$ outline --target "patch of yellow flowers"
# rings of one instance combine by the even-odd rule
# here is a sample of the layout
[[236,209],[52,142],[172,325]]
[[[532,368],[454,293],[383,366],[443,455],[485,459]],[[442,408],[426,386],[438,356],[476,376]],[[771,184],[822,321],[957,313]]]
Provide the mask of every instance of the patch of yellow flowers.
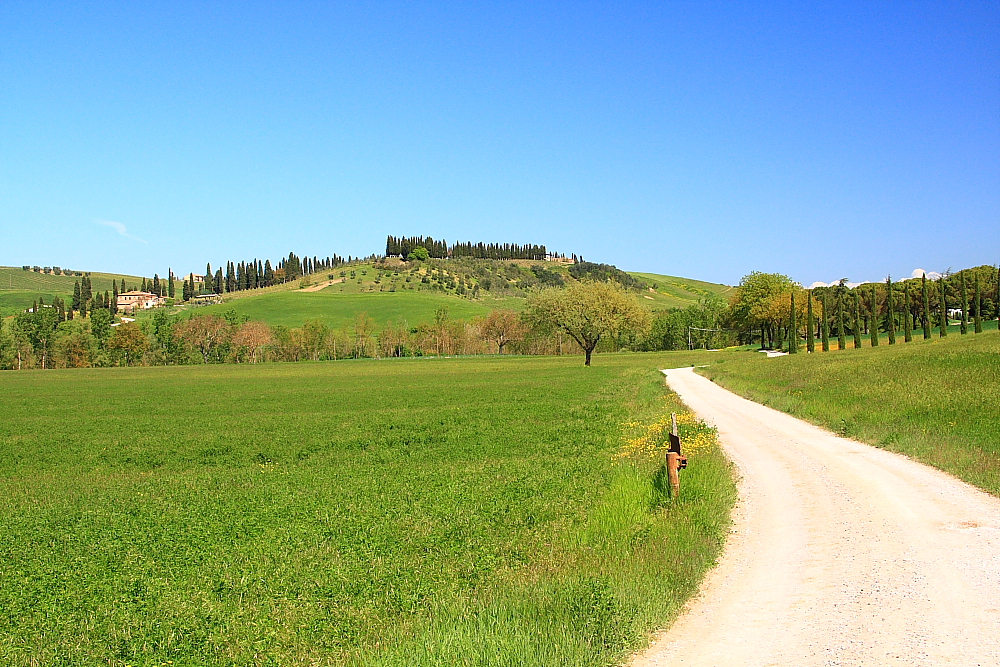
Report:
[[[639,422],[627,422],[622,425],[625,431],[624,444],[612,457],[612,461],[616,463],[626,459],[638,461],[656,458],[664,455],[669,446],[669,435],[671,428],[671,414],[665,414],[652,423],[646,424]],[[717,444],[717,430],[698,420],[692,412],[684,412],[677,415],[678,428],[681,438],[682,452],[686,455],[696,454],[700,450]]]

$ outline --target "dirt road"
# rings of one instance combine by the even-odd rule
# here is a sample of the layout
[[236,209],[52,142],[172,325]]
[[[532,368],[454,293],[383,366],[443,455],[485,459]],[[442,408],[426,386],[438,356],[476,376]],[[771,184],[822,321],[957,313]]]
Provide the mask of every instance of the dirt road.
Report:
[[688,369],[665,370],[670,387],[704,420],[717,426],[724,446],[741,473],[740,500],[726,553],[684,615],[644,654],[632,662],[634,667],[658,665],[717,666],[1000,665],[1000,501],[946,474],[894,454],[842,438],[777,411],[740,398]]

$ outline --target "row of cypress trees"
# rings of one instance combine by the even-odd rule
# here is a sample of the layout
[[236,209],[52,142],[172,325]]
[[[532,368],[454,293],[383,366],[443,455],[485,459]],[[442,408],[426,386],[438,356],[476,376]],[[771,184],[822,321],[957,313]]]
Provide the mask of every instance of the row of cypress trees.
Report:
[[548,249],[543,245],[527,244],[523,245],[506,243],[502,244],[488,243],[458,242],[449,246],[446,240],[436,240],[431,237],[416,236],[410,237],[396,237],[389,235],[386,242],[386,256],[395,256],[408,257],[411,251],[418,247],[426,248],[430,258],[452,258],[467,257],[481,259],[507,260],[512,259],[545,260]]
[[[871,300],[870,312],[872,324],[869,337],[870,346],[877,347],[880,343],[879,330],[883,324],[890,346],[897,343],[897,323],[901,328],[904,342],[912,342],[913,332],[919,328],[924,338],[929,339],[936,323],[940,338],[948,335],[949,311],[949,287],[956,293],[960,302],[951,310],[960,313],[959,330],[962,335],[969,333],[969,326],[977,334],[983,331],[984,309],[984,294],[980,271],[972,270],[971,286],[966,271],[950,276],[941,276],[937,281],[928,281],[926,274],[921,277],[919,296],[911,294],[911,281],[903,281],[901,289],[892,282],[891,276],[886,279],[884,308],[879,308],[878,283],[872,283],[848,289],[843,281],[833,289],[834,304],[830,303],[831,289],[824,289],[817,294],[821,313],[817,324],[814,305],[814,290],[806,290],[806,347],[809,352],[815,351],[817,334],[823,351],[829,351],[831,342],[831,321],[836,324],[837,350],[847,349],[846,335],[849,329],[853,336],[853,348],[862,348],[862,293],[870,290]],[[795,295],[793,291],[789,324],[788,351],[796,354],[799,350],[799,337],[796,322]],[[993,310],[991,319],[1000,319],[1000,269],[996,269],[996,284],[993,288],[992,300]]]

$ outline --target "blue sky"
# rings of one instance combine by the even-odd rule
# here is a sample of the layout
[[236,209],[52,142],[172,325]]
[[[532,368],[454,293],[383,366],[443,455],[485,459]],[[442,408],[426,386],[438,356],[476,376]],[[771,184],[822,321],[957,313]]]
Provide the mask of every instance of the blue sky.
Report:
[[385,235],[426,235],[453,240],[535,243],[625,268],[731,283],[752,270],[785,272],[804,284],[847,277],[853,281],[1000,262],[1000,15],[997,3],[471,3],[7,3],[0,6],[0,265],[34,264],[146,274],[202,270],[206,262],[299,255],[366,254],[383,250]]

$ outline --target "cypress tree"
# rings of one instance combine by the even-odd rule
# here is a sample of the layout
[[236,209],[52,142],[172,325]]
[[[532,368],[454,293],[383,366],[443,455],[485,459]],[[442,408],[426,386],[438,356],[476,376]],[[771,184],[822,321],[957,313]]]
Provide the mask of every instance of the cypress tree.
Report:
[[811,353],[815,351],[815,323],[813,309],[812,289],[807,290],[807,352]]
[[929,339],[931,336],[930,313],[929,292],[926,274],[925,272],[922,276],[922,321],[923,335],[924,339]]
[[794,289],[791,293],[791,302],[789,326],[788,338],[789,338],[788,351],[790,354],[799,353],[798,331],[797,333],[796,314],[795,293]]
[[821,327],[821,336],[822,350],[827,353],[830,349],[829,340],[829,314],[827,296],[828,290],[824,290],[821,294],[821,314],[822,318]]
[[944,275],[939,279],[940,313],[940,324],[939,337],[946,337],[948,333],[947,329],[948,323],[946,288]]
[[966,335],[968,332],[968,298],[965,275],[965,271],[960,274],[960,284],[962,304],[962,315],[960,325],[960,331],[961,335]]
[[175,286],[174,282],[175,278],[172,270],[168,266],[168,294],[169,298],[175,298]]
[[852,290],[853,298],[853,325],[854,349],[860,349],[862,346],[862,334],[860,310],[860,297],[857,289]]
[[982,333],[982,320],[981,316],[982,300],[979,275],[977,272],[974,276],[974,303],[975,307],[974,326],[974,330],[976,334]]
[[846,349],[845,323],[844,312],[844,297],[846,289],[842,279],[836,290],[837,300],[837,315],[838,337],[838,350],[842,350]]
[[143,277],[140,289],[143,293],[148,291],[147,286],[146,279]]
[[117,303],[119,294],[117,282],[113,280],[112,283],[113,288],[112,299],[110,306],[111,311],[113,315],[117,314],[118,310]]
[[274,284],[274,273],[270,261],[266,259],[264,266],[264,286],[270,286]]
[[71,304],[71,310],[79,311],[81,306],[81,291],[80,282],[76,280]]
[[912,342],[912,328],[913,330],[910,305],[909,283],[904,281],[903,284],[904,289],[903,300],[903,308],[904,342]]
[[871,287],[872,297],[871,320],[870,343],[871,347],[877,347],[879,343],[878,304],[877,291],[877,284],[872,282]]
[[888,343],[893,346],[896,342],[896,329],[894,315],[893,286],[890,275],[886,280],[887,293],[886,306],[886,322],[888,334]]

